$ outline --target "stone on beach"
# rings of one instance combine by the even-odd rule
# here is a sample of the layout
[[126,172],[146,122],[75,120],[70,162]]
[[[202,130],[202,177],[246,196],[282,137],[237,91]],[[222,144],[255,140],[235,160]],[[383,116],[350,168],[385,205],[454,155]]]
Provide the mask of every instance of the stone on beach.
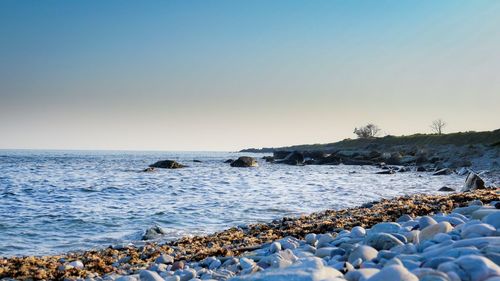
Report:
[[370,246],[376,249],[377,250],[389,250],[394,247],[397,246],[403,245],[403,242],[402,242],[394,236],[388,233],[376,233],[368,235],[365,239],[365,244]]
[[164,254],[161,254],[155,261],[156,263],[167,264],[172,264],[174,262],[174,258],[172,256]]
[[420,242],[421,243],[426,240],[430,240],[431,239],[436,235],[440,233],[447,233],[453,230],[453,226],[448,222],[444,221],[436,224],[430,225],[425,228],[421,230],[418,237]]
[[370,277],[367,281],[403,281],[401,280],[408,281],[419,281],[418,277],[417,277],[406,269],[404,266],[397,265],[393,265],[391,266],[387,266],[382,269],[377,273]]
[[363,245],[356,247],[350,254],[347,260],[351,263],[357,260],[357,259],[361,259],[363,261],[370,261],[377,257],[378,253],[378,252],[375,248],[368,246]]
[[143,270],[141,271],[140,272],[140,280],[143,281],[164,281],[164,279],[157,273],[153,271]]

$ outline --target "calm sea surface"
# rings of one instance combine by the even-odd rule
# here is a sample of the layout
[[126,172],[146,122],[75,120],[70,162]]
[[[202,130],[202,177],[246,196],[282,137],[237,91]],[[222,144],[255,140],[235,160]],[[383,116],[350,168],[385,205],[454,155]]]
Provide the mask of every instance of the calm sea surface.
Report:
[[[207,152],[132,152],[58,151],[16,151],[0,150],[0,256],[57,254],[73,250],[89,249],[138,240],[146,229],[157,223],[168,232],[164,239],[171,239],[186,235],[205,234],[237,225],[266,221],[285,216],[294,216],[321,210],[351,207],[377,199],[415,193],[434,193],[444,185],[458,187],[462,185],[464,178],[456,175],[442,176],[431,176],[426,173],[405,173],[390,175],[375,175],[377,168],[366,166],[305,166],[301,167],[263,163],[261,154],[244,154],[259,158],[260,168],[231,168],[224,160],[243,155],[238,153]],[[190,167],[174,170],[159,170],[152,173],[140,172],[150,164],[161,159],[174,159]],[[195,159],[203,162],[196,164]]]

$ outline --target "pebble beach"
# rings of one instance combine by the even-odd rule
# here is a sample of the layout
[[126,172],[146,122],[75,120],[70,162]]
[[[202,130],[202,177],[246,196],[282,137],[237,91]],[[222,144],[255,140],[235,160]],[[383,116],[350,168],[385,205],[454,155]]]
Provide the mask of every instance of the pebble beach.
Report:
[[354,208],[339,210],[330,210],[297,217],[287,217],[264,224],[243,225],[209,235],[186,237],[162,244],[154,243],[119,245],[100,250],[69,253],[64,255],[11,257],[0,259],[0,279],[7,280],[173,280],[181,281],[198,280],[356,280],[449,280],[500,281],[500,191],[497,187],[483,190],[442,195],[415,195],[384,199]]

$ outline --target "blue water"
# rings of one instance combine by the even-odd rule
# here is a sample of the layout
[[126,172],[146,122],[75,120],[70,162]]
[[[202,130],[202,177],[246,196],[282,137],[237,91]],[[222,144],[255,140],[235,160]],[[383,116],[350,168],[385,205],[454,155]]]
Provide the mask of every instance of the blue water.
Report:
[[[14,151],[0,150],[0,256],[56,254],[74,250],[96,248],[138,240],[147,228],[157,224],[163,227],[168,233],[163,239],[171,239],[186,235],[206,234],[235,225],[267,221],[284,216],[293,216],[331,208],[346,208],[377,199],[415,193],[433,193],[444,185],[457,187],[462,185],[464,178],[455,175],[435,177],[425,173],[404,173],[392,175],[375,175],[377,168],[354,166],[309,166],[299,167],[264,163],[261,159],[262,155],[244,154],[259,157],[260,168],[233,168],[222,162],[229,158],[237,158],[240,153],[208,152],[120,152],[72,151]],[[190,166],[188,168],[144,173],[140,171],[156,160],[173,159]],[[194,158],[203,163],[193,163]]]

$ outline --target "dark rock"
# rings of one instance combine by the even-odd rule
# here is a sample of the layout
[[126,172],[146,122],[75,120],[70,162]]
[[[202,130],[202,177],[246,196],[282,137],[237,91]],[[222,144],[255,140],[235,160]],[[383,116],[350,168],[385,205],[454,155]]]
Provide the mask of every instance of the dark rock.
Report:
[[228,159],[223,162],[225,163],[230,163],[234,162],[234,159]]
[[385,161],[387,164],[392,165],[400,165],[401,163],[402,156],[401,155],[399,152],[393,152],[395,153],[391,153],[390,157]]
[[202,161],[200,160],[196,160],[196,159],[192,161],[195,163],[202,163]]
[[290,154],[278,163],[281,163],[291,165],[300,165],[304,163],[304,157],[302,153],[295,151],[290,153],[288,153]]
[[154,172],[155,170],[155,168],[153,167],[149,167],[145,169],[144,168],[143,172]]
[[462,191],[473,191],[479,189],[484,189],[486,188],[483,179],[482,179],[476,174],[472,172],[467,176],[467,177],[465,181],[464,188],[463,187]]
[[272,156],[265,156],[261,158],[263,159],[267,162],[271,162],[270,163],[274,162],[274,157]]
[[342,161],[343,164],[348,165],[373,165],[374,163],[373,161],[367,160],[359,160],[355,159],[343,158]]
[[156,225],[146,230],[144,235],[142,236],[142,240],[150,240],[158,238],[163,235],[166,234],[165,230],[163,230],[160,226]]
[[376,174],[394,174],[395,172],[394,170],[390,169],[387,170],[376,172]]
[[312,159],[310,159],[305,161],[304,160],[304,165],[312,165],[316,164],[316,161]]
[[317,160],[315,159],[320,159],[324,158],[328,156],[328,154],[323,151],[303,151],[302,153],[305,159],[306,158],[311,158]]
[[241,156],[236,160],[230,163],[231,167],[257,167],[258,165],[258,163],[254,158],[246,156]]
[[443,175],[449,175],[453,173],[453,170],[452,170],[448,168],[445,168],[441,169],[433,173],[434,176]]
[[441,187],[438,191],[447,192],[451,192],[455,191],[455,189],[445,186]]
[[164,161],[159,161],[153,164],[149,165],[149,167],[157,168],[174,169],[186,167],[186,166],[179,163],[173,160],[162,160]]
[[426,172],[426,168],[422,166],[418,166],[416,169],[417,172]]
[[277,160],[283,159],[287,157],[290,153],[290,151],[274,151],[273,154],[274,159]]

